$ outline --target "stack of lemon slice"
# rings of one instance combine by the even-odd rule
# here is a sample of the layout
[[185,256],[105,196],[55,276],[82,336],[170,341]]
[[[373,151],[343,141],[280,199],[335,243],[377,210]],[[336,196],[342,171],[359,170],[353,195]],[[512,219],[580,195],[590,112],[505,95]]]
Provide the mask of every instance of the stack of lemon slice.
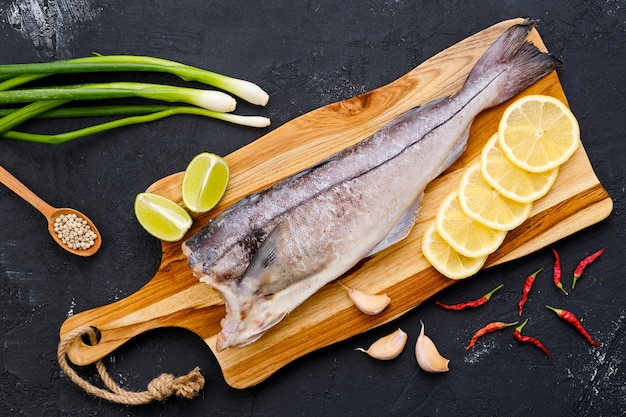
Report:
[[496,132],[482,149],[480,161],[467,167],[458,188],[445,197],[432,223],[425,233],[422,242],[422,251],[427,260],[441,273],[452,279],[461,279],[473,275],[482,267],[488,256],[500,246],[508,232],[523,223],[530,215],[533,202],[547,194],[556,179],[560,166],[572,156],[580,144],[580,136],[578,122],[568,108],[561,102],[553,97],[541,95],[530,95],[517,100],[506,109]]

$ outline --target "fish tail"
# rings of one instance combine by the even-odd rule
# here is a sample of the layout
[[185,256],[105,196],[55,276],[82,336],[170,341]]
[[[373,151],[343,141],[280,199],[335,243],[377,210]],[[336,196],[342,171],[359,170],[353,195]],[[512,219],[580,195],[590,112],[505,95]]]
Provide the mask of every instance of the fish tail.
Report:
[[476,79],[493,74],[499,91],[498,100],[491,105],[500,104],[536,82],[555,69],[562,66],[562,61],[551,54],[542,52],[531,42],[526,41],[527,36],[536,24],[538,20],[526,20],[509,28],[496,40],[479,60],[471,71],[468,77],[468,83]]

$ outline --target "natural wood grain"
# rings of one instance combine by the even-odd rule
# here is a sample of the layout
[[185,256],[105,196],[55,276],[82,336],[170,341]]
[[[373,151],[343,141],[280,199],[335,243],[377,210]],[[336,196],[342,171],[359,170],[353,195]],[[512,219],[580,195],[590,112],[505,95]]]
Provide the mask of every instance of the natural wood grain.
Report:
[[[391,321],[455,282],[446,278],[430,267],[421,254],[420,245],[422,234],[444,195],[457,186],[464,167],[475,160],[486,141],[496,131],[499,118],[508,102],[479,115],[472,127],[467,152],[450,169],[429,185],[418,222],[408,237],[392,247],[362,262],[340,279],[346,284],[370,292],[388,292],[393,302],[379,316],[366,316],[355,308],[340,285],[332,283],[323,288],[258,341],[249,346],[215,353],[215,338],[224,314],[223,302],[212,289],[193,278],[178,244],[163,243],[162,265],[150,282],[136,293],[115,303],[78,314],[67,319],[61,329],[61,337],[81,325],[92,325],[101,331],[101,341],[92,347],[77,341],[69,353],[72,362],[82,365],[91,363],[113,351],[131,337],[153,328],[176,326],[191,330],[203,338],[216,355],[226,380],[231,386],[241,388],[259,383],[284,365],[307,353]],[[232,169],[231,184],[221,204],[211,213],[197,217],[189,236],[193,234],[213,216],[243,196],[261,189],[330,155],[354,142],[361,140],[404,111],[438,97],[451,94],[459,89],[473,64],[499,35],[518,20],[502,22],[466,39],[428,60],[409,73],[388,85],[348,100],[323,107],[291,121],[251,144],[226,157]],[[605,218],[612,210],[612,201],[597,179],[582,146],[562,168],[553,190],[535,205],[530,219],[508,235],[502,247],[488,259],[487,267],[524,256]],[[555,72],[521,94],[548,94],[567,101]],[[155,182],[149,189],[180,201],[181,172]],[[538,33],[534,30],[529,39],[544,49]]]

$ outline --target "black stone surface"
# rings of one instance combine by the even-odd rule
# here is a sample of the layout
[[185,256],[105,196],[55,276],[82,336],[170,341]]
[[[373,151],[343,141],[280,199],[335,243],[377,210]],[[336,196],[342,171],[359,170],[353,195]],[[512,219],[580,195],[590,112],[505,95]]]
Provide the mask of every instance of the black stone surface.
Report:
[[[608,416],[626,415],[625,343],[626,317],[625,251],[626,229],[624,221],[626,144],[625,51],[626,4],[621,0],[550,2],[533,0],[443,1],[226,1],[12,0],[0,4],[0,61],[6,63],[46,61],[92,54],[139,54],[168,58],[257,82],[272,96],[266,109],[240,105],[241,113],[260,113],[273,119],[271,128],[260,130],[186,116],[125,128],[56,147],[0,139],[0,163],[53,205],[75,207],[90,215],[106,239],[98,255],[86,260],[64,252],[50,239],[42,216],[6,188],[0,188],[0,415],[17,416]],[[240,391],[226,385],[212,353],[197,336],[183,330],[163,329],[137,337],[110,356],[107,366],[114,379],[130,390],[141,390],[160,373],[184,374],[198,364],[207,380],[201,396],[192,400],[173,398],[146,406],[126,407],[87,395],[60,371],[56,359],[59,326],[68,316],[126,297],[147,283],[160,263],[160,243],[143,232],[133,216],[133,197],[156,180],[183,169],[193,156],[204,150],[226,155],[286,122],[317,107],[357,95],[393,81],[433,55],[460,40],[499,21],[523,15],[541,19],[538,28],[548,49],[566,62],[558,72],[570,105],[580,122],[584,144],[597,175],[615,202],[610,218],[553,245],[561,253],[566,285],[577,260],[603,246],[607,251],[566,298],[549,281],[552,256],[549,247],[517,261],[479,273],[476,278],[456,284],[435,298],[449,303],[475,298],[504,282],[505,286],[485,308],[459,313],[443,311],[431,300],[388,325],[319,351],[294,362],[258,386]],[[553,355],[549,360],[533,347],[516,343],[509,332],[491,334],[466,353],[464,347],[475,330],[491,320],[516,320],[516,307],[524,277],[541,266],[548,271],[538,278],[525,311],[531,321],[524,331],[543,340]],[[418,369],[412,352],[421,319],[442,353],[452,360],[448,374],[427,374]],[[354,351],[401,326],[409,335],[409,343],[399,359],[380,363]],[[543,307],[547,303],[574,310],[603,347],[592,348],[576,332]],[[39,122],[30,125],[33,129],[64,130],[80,122]],[[89,367],[80,372],[97,384],[94,370]],[[136,77],[140,80],[173,81],[166,76]]]

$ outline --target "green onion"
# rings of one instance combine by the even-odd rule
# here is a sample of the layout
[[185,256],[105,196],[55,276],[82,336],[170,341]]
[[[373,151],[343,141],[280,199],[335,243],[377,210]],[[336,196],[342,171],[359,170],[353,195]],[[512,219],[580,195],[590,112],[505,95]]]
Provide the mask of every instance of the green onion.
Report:
[[66,103],[68,101],[60,100],[52,100],[50,101],[41,101],[29,104],[19,109],[10,112],[0,119],[0,134],[7,131],[30,119]]
[[52,100],[86,100],[109,99],[137,97],[160,100],[171,102],[181,102],[196,105],[211,110],[223,112],[227,112],[235,110],[236,102],[232,97],[222,92],[164,85],[129,82],[114,82],[110,83],[86,84],[80,85],[0,91],[0,104],[10,104]]
[[[146,114],[127,117],[72,131],[58,134],[46,135],[6,130],[0,118],[0,133],[4,138],[50,144],[61,144],[74,139],[124,126],[155,121],[170,116],[180,114],[199,115],[251,127],[264,127],[269,126],[270,122],[268,118],[257,116],[244,116],[214,111],[196,107],[186,106],[146,106],[145,110],[138,106],[129,106],[125,108],[121,106],[109,106],[109,108],[100,107],[100,115],[113,115],[125,112],[150,112]],[[67,117],[82,117],[89,111],[81,107],[73,109],[56,109]],[[90,111],[89,116],[95,115]]]
[[19,75],[13,78],[7,79],[0,83],[0,91],[8,90],[29,82],[34,81],[43,77],[39,74],[26,74],[24,75]]
[[[55,61],[46,63],[14,64],[0,65],[0,79],[10,81],[6,79],[19,76],[23,78],[13,80],[10,84],[12,88],[21,84],[54,74],[96,72],[143,71],[150,72],[161,72],[173,74],[186,81],[194,81],[214,86],[237,96],[253,104],[260,105],[266,105],[270,96],[254,83],[172,61],[153,57],[125,55],[109,56],[96,55],[97,56]],[[0,82],[0,89],[7,89],[2,87]]]
[[[230,113],[236,106],[236,100],[224,92],[185,87],[135,82],[111,82],[26,88],[15,88],[53,74],[130,71],[146,71],[170,73],[186,81],[195,81],[214,86],[258,105],[265,105],[270,97],[259,87],[252,83],[164,59],[141,56],[101,56],[97,56],[44,63],[0,65],[0,106],[27,103],[23,107],[16,109],[0,108],[0,135],[6,138],[54,144],[63,143],[77,138],[123,126],[152,121],[178,114],[200,115],[252,127],[264,127],[269,125],[269,119],[264,117],[235,115]],[[15,127],[32,118],[57,117],[91,117],[95,116],[112,116],[121,118],[68,132],[49,135],[14,131]],[[68,103],[75,100],[123,99],[132,97],[175,103],[181,103],[185,105],[130,105],[118,104],[102,106],[64,107]]]
[[[32,114],[31,118],[47,119],[60,118],[71,118],[94,117],[142,115],[164,110],[172,107],[168,105],[158,105],[138,104],[136,105],[98,105],[74,107],[63,107],[50,109],[38,114]],[[19,110],[15,108],[0,108],[0,118]]]

